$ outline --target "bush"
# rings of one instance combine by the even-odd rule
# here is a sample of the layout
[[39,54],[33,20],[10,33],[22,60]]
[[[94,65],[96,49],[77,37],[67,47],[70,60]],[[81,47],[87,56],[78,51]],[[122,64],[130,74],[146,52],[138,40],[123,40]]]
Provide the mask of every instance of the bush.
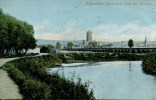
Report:
[[50,75],[46,76],[45,80],[48,85],[50,85],[50,87],[52,91],[51,94],[52,92],[51,96],[53,96],[50,98],[57,99],[95,99],[93,95],[93,91],[91,89],[91,91],[87,88],[89,88],[89,84],[88,83],[82,84],[80,80],[76,83],[72,80],[69,80],[59,76],[58,74],[52,74],[54,75]]
[[41,46],[40,52],[43,53],[49,53],[51,51],[47,48],[49,47],[44,46],[42,48]]
[[20,93],[24,94],[24,99],[31,100],[35,100],[33,99],[38,100],[42,100],[40,99],[46,100],[50,99],[50,95],[51,91],[48,85],[39,81],[32,79],[27,79],[29,80],[25,80],[22,86],[21,90],[22,92]]
[[151,74],[156,75],[156,52],[152,52],[154,53],[150,53],[145,56],[142,62],[142,67],[144,72],[148,74]]

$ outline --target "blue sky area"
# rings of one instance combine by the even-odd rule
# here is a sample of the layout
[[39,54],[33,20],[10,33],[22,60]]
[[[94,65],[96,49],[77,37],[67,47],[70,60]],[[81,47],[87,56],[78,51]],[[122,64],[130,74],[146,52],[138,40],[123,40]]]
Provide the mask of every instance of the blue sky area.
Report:
[[86,38],[86,30],[92,30],[93,34],[93,39],[99,41],[126,41],[131,38],[135,41],[139,41],[144,40],[145,36],[147,36],[147,39],[152,41],[156,39],[156,0],[0,0],[0,8],[2,8],[4,12],[9,14],[19,19],[26,21],[34,26],[35,34],[35,38],[39,39],[56,40],[82,40]]

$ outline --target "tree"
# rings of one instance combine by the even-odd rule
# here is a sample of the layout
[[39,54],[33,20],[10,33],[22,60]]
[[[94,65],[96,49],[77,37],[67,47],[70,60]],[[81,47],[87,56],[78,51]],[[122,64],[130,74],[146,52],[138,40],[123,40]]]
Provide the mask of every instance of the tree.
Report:
[[54,48],[54,46],[50,44],[48,44],[47,47],[50,51],[52,48]]
[[41,46],[40,52],[43,53],[49,53],[50,52],[48,48],[49,47],[44,46],[42,48]]
[[114,44],[109,43],[111,44],[107,44],[107,46],[111,48],[113,45]]
[[36,46],[36,41],[34,37],[34,33],[33,26],[28,24],[27,22],[19,20],[14,17],[7,14],[4,14],[2,10],[0,8],[0,56],[9,55],[13,55],[22,54],[24,50],[27,51],[29,49],[34,49]]
[[73,48],[71,47],[75,45],[71,42],[68,42],[67,45],[68,48]]
[[99,45],[98,44],[97,42],[91,42],[92,47],[95,48]]
[[56,44],[56,48],[59,49],[61,48],[61,46],[60,42],[57,42]]
[[130,47],[130,51],[131,53],[131,49],[134,45],[134,44],[132,39],[129,39],[128,44],[128,46]]

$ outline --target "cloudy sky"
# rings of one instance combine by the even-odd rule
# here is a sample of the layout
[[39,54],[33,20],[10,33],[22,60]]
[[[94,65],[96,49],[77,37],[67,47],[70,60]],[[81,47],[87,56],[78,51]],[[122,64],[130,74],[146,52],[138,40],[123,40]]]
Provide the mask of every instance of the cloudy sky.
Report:
[[35,38],[39,39],[58,40],[82,40],[86,38],[86,30],[92,30],[93,34],[93,39],[99,41],[126,41],[131,38],[136,41],[144,40],[145,36],[147,36],[147,39],[152,41],[156,39],[156,0],[0,0],[0,8],[2,8],[4,12],[9,14],[19,19],[26,21],[34,26],[35,34]]

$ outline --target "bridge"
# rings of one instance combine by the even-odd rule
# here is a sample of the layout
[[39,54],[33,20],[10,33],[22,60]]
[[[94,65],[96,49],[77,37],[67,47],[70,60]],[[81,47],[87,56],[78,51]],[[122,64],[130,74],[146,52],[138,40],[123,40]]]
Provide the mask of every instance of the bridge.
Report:
[[64,48],[66,49],[62,49],[61,48],[60,53],[62,52],[63,53],[131,53],[129,52],[134,53],[145,53],[152,52],[156,51],[156,48],[130,48],[132,49],[128,48]]

